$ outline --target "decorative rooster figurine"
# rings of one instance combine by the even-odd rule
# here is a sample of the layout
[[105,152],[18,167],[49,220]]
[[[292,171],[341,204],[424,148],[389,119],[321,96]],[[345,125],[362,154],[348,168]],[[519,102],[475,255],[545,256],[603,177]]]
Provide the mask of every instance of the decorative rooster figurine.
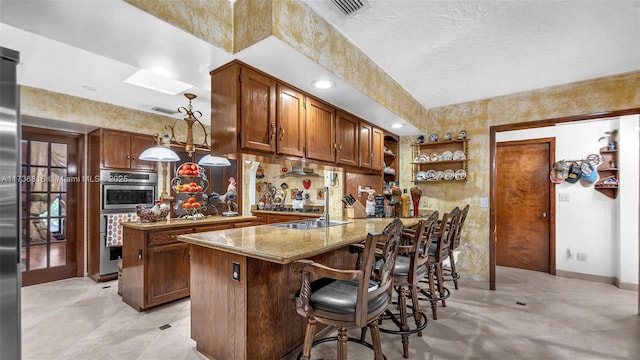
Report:
[[234,177],[230,177],[228,180],[229,184],[228,183],[227,191],[222,197],[223,202],[227,204],[228,210],[231,213],[237,213],[238,207],[236,201],[235,203],[237,193],[236,186],[236,181]]

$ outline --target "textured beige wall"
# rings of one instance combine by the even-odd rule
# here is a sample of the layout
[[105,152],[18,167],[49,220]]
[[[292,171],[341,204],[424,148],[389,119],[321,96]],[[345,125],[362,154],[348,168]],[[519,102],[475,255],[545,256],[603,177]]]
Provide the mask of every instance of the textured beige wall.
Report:
[[190,0],[186,1],[172,0],[123,0],[128,3],[171,24],[184,30],[207,42],[228,52],[232,52],[233,46],[233,33],[232,8],[228,0],[217,0],[213,1],[205,0]]
[[301,1],[285,0],[237,0],[232,9],[228,0],[203,1],[167,0],[152,1],[140,0],[124,0],[129,3],[218,47],[232,54],[247,48],[269,36],[274,36],[305,56],[341,78],[365,94],[406,120],[419,127],[427,115],[427,110],[403,88],[347,39],[311,10],[309,6]]
[[316,14],[304,3],[300,1],[282,0],[273,0],[273,28],[274,36],[283,41],[297,51],[347,82],[360,91],[386,107],[390,110],[418,127],[422,127],[422,123],[427,114],[426,109],[403,88],[346,38]]
[[21,114],[45,119],[49,119],[84,125],[108,128],[126,131],[149,134],[166,132],[163,126],[173,124],[174,119],[163,116],[134,110],[114,105],[35,88],[21,86]]
[[[480,209],[480,196],[489,196],[490,187],[490,172],[489,156],[490,152],[489,135],[491,126],[510,124],[608,111],[640,108],[640,71],[503,96],[477,101],[430,109],[422,127],[427,134],[436,133],[441,135],[449,129],[455,133],[461,129],[466,129],[469,139],[469,174],[467,183],[446,183],[420,184],[423,191],[422,205],[443,212],[468,203],[472,206],[467,219],[463,236],[466,241],[457,264],[460,270],[466,275],[484,279],[489,278],[489,209]],[[403,138],[401,157],[401,184],[409,184],[412,178],[410,145],[416,138]]]

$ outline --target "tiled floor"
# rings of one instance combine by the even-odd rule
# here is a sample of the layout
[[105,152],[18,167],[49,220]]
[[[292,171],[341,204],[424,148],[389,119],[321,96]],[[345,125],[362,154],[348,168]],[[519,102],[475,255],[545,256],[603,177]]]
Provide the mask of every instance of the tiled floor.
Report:
[[[436,360],[441,359],[557,359],[640,359],[640,318],[637,314],[637,292],[619,289],[611,285],[552,276],[547,274],[508,268],[498,268],[498,291],[488,291],[488,283],[463,279],[458,290],[453,290],[446,308],[438,308],[438,321],[430,320],[422,338],[410,336],[410,359]],[[207,359],[195,350],[195,343],[190,338],[189,300],[185,299],[140,313],[123,303],[118,295],[116,282],[98,284],[87,278],[76,278],[22,289],[22,326],[23,360],[78,359],[96,360],[161,359]],[[382,333],[383,351],[389,360],[401,360],[402,347],[399,337]],[[327,343],[314,348],[312,359],[335,359],[335,343]],[[349,360],[371,360],[373,354],[367,349],[349,342]],[[165,324],[172,326],[164,330],[158,328]]]

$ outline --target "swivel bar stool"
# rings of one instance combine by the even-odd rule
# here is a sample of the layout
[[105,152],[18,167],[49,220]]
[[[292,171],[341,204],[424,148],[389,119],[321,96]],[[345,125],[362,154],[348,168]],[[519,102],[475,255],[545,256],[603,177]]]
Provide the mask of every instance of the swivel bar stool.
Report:
[[[414,231],[408,236],[403,236],[403,244],[399,249],[394,271],[393,286],[397,294],[397,302],[387,308],[380,318],[379,328],[381,332],[401,335],[403,347],[403,358],[409,358],[409,335],[417,333],[420,337],[427,324],[427,316],[421,309],[418,299],[418,282],[426,276],[428,272],[427,268],[429,240],[437,228],[438,212],[434,211],[426,220],[419,221]],[[390,320],[397,326],[398,330],[387,329],[382,326],[384,320]],[[414,317],[415,328],[410,329],[408,322],[410,316]],[[411,300],[411,305],[407,305],[407,297]]]
[[[456,207],[449,213],[445,213],[437,229],[432,234],[428,252],[428,258],[426,264],[428,268],[428,277],[427,281],[428,289],[420,287],[418,291],[423,296],[418,299],[431,302],[433,320],[437,320],[437,303],[440,301],[443,307],[446,307],[446,300],[450,295],[450,291],[443,285],[443,262],[449,255],[449,242],[452,241],[455,234],[456,224],[460,210]],[[426,282],[423,279],[421,283]]]
[[460,245],[460,235],[468,213],[470,206],[467,204],[461,211],[459,215],[456,227],[456,232],[453,241],[450,241],[449,248],[449,267],[444,269],[444,273],[443,273],[445,277],[444,281],[453,281],[456,290],[458,290],[458,280],[460,277],[456,269],[455,259],[454,252]]
[[[382,352],[378,324],[378,318],[392,301],[392,289],[393,273],[403,225],[399,219],[395,219],[380,233],[369,233],[365,242],[362,258],[362,268],[353,270],[340,270],[321,265],[310,260],[302,260],[294,263],[292,271],[302,273],[301,289],[295,297],[297,313],[306,318],[307,323],[302,351],[297,359],[309,360],[312,347],[316,344],[337,339],[337,360],[347,360],[347,340],[362,344],[374,349],[374,360],[386,359]],[[347,327],[357,327],[362,328],[367,326],[371,329],[372,344],[367,344],[360,340],[347,337]],[[316,322],[339,328],[337,336],[313,341]],[[310,283],[310,277],[312,273],[321,278]]]

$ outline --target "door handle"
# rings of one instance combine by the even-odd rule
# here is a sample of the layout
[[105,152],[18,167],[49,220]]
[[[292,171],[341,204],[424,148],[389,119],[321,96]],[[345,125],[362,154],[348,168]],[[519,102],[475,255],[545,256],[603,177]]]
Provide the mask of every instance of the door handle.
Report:
[[547,218],[547,212],[545,211],[543,211],[541,215],[543,219],[544,218]]

